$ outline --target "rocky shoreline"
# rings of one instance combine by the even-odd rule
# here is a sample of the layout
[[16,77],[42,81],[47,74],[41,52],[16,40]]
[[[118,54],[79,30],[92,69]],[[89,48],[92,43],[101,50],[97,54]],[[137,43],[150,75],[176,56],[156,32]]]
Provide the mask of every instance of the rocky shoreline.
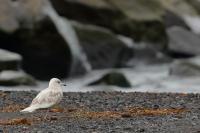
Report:
[[65,93],[62,101],[59,105],[59,107],[55,107],[49,110],[39,110],[30,114],[22,114],[18,111],[27,106],[36,95],[38,93],[34,91],[28,92],[18,92],[0,91],[0,132],[36,132],[38,133],[47,132],[88,132],[98,133],[105,132],[157,132],[161,133],[168,132],[181,132],[185,133],[192,132],[196,133],[200,131],[200,126],[199,128],[200,121],[199,116],[200,118],[200,94],[187,94],[179,93],[175,94],[167,93],[133,93],[111,92],[97,92],[77,93],[71,92]]
[[199,25],[200,21],[200,2],[197,0],[177,0],[173,1],[151,0],[138,1],[128,0],[102,0],[84,1],[78,0],[74,1],[70,0],[61,1],[45,0],[32,0],[28,1],[22,0],[9,1],[0,1],[0,32],[0,85],[5,85],[9,86],[18,85],[31,85],[39,80],[48,81],[51,77],[66,78],[72,78],[78,76],[82,76],[89,73],[94,70],[100,70],[118,68],[132,68],[151,65],[162,65],[169,64],[173,66],[169,70],[169,76],[173,75],[178,76],[200,76],[200,56],[199,37],[200,29]]

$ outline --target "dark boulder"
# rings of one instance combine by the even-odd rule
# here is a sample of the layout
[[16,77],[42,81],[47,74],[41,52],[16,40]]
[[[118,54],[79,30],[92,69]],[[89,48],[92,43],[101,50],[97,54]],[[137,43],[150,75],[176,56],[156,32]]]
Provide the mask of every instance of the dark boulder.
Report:
[[5,70],[17,70],[19,69],[21,65],[22,59],[21,55],[20,55],[16,53],[11,52],[6,50],[0,49],[0,71]]
[[129,47],[117,38],[117,36],[111,32],[105,29],[95,26],[89,25],[85,25],[78,23],[73,23],[75,29],[79,38],[81,46],[85,52],[87,56],[89,61],[91,64],[93,69],[109,68],[126,67],[128,62],[133,56],[134,51],[133,48]]
[[176,60],[172,65],[171,65],[169,73],[170,73],[170,75],[180,76],[184,77],[183,76],[185,77],[190,76],[200,76],[200,57],[198,56],[193,58],[187,59]]
[[112,85],[122,87],[131,87],[131,84],[123,74],[119,72],[110,72],[106,74],[103,76],[103,77],[96,81],[93,81],[95,82],[88,84],[91,85]]
[[164,23],[166,28],[171,28],[169,27],[177,26],[182,27],[186,29],[190,29],[190,28],[187,24],[183,18],[171,11],[168,11],[168,9],[163,17]]
[[168,50],[177,53],[181,53],[187,55],[199,55],[200,53],[200,36],[198,36],[198,35],[180,27],[172,27],[167,30],[167,31],[169,39]]
[[[51,16],[50,16],[45,12],[47,8],[52,12],[56,13],[50,9],[50,5],[48,1],[34,0],[27,1],[21,0],[17,0],[19,1],[14,1],[10,2],[10,10],[15,10],[15,17],[13,15],[7,16],[8,12],[3,12],[6,17],[11,18],[9,19],[5,19],[20,24],[20,26],[12,30],[12,32],[8,32],[6,28],[2,28],[0,34],[0,41],[1,43],[0,48],[6,49],[20,54],[23,58],[23,62],[22,66],[24,70],[35,77],[39,79],[48,79],[52,77],[56,77],[63,78],[68,76],[70,72],[71,68],[72,60],[72,55],[68,43],[65,39],[61,34],[60,29],[56,26],[59,24],[52,20]],[[6,27],[0,23],[1,27]],[[0,3],[4,3],[4,1],[0,2]],[[11,19],[12,18],[16,18],[18,19]]]
[[134,43],[134,58],[133,58],[129,61],[129,65],[132,66],[145,65],[156,64],[160,64],[172,62],[172,58],[167,55],[163,52],[156,49],[152,44],[146,43]]
[[[39,79],[47,79],[51,77],[66,77],[68,74],[70,70],[71,57],[69,48],[66,43],[65,41],[59,34],[53,23],[51,22],[49,18],[47,18],[35,24],[33,29],[26,28],[22,28],[18,30],[13,34],[5,37],[4,40],[5,43],[0,46],[2,48],[10,50],[18,53],[22,55],[23,57],[23,69],[34,76]],[[14,39],[12,40],[10,42],[10,39]]]
[[1,32],[2,31],[6,31],[7,33],[11,33],[15,31],[15,30],[19,28],[19,21],[18,23],[16,12],[13,6],[11,1],[9,0],[3,0],[5,1],[1,1],[0,4],[0,34]]
[[155,42],[163,42],[164,46],[166,41],[166,36],[163,22],[161,21],[164,11],[159,3],[155,1],[151,1],[147,7],[146,3],[149,3],[149,0],[144,0],[140,1],[134,0],[110,0],[106,1],[102,0],[87,1],[77,0],[74,1],[70,0],[51,0],[55,8],[59,14],[68,18],[82,22],[101,26],[106,27],[119,34],[122,34],[133,38],[138,41],[145,40]]

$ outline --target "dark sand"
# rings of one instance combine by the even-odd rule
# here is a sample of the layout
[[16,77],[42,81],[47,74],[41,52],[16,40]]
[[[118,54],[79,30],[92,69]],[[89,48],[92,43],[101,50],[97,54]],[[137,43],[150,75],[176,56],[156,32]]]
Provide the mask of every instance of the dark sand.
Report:
[[[44,133],[48,132],[50,133],[55,132],[62,133],[60,132],[81,133],[83,132],[88,133],[130,133],[134,132],[167,133],[171,132],[176,133],[196,133],[200,132],[200,94],[169,94],[139,93],[102,92],[80,93],[65,93],[62,102],[58,105],[61,107],[55,107],[49,110],[39,110],[33,113],[25,114],[19,113],[19,110],[29,105],[32,99],[36,96],[37,92],[4,92],[0,91],[0,133],[3,132],[7,133],[14,132],[20,133],[24,132],[27,133],[31,132]],[[48,116],[45,117],[46,111]]]

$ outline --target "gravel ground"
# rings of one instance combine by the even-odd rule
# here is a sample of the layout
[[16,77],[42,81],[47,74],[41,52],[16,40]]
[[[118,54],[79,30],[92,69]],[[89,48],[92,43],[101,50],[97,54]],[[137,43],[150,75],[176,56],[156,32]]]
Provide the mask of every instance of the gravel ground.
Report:
[[6,132],[23,133],[21,132],[30,133],[40,133],[47,132],[52,133],[56,132],[84,133],[124,133],[141,132],[156,133],[154,132],[163,133],[175,132],[180,133],[196,133],[200,132],[200,94],[178,94],[156,93],[132,93],[110,92],[70,93],[65,93],[62,101],[58,106],[48,110],[39,110],[33,113],[23,114],[18,111],[29,105],[32,99],[36,96],[37,92],[33,91],[29,92],[6,92],[0,91],[0,133]]

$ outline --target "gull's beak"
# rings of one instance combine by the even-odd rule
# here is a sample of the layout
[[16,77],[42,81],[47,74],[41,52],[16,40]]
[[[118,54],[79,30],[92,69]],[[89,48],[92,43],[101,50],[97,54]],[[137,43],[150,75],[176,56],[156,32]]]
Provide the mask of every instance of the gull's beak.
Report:
[[66,84],[62,83],[61,84],[62,86],[66,86]]

